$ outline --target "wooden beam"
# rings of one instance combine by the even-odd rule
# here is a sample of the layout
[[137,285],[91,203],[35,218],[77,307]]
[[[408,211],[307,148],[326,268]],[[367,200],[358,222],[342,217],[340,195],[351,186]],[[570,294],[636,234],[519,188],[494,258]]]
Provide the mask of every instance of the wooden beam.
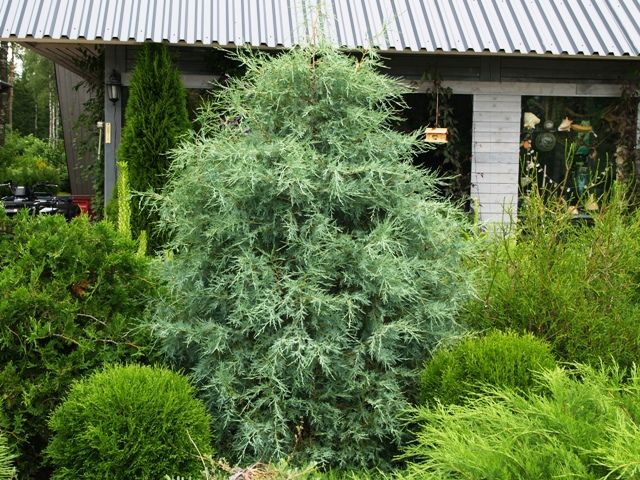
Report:
[[[451,88],[454,94],[507,95],[513,95],[532,96],[536,95],[545,96],[597,97],[619,97],[622,89],[622,84],[600,84],[533,82],[502,82],[480,81],[443,81],[442,86]],[[431,87],[431,82],[406,80],[403,82],[416,93],[425,92]]]
[[[517,213],[519,166],[519,133],[521,96],[512,94],[496,96],[492,93],[484,94],[474,93],[473,105],[471,188],[470,195],[478,206],[480,219],[484,222],[505,221],[512,217],[503,215],[503,210],[513,212],[514,218]],[[495,126],[502,126],[504,130],[498,131]]]
[[[215,82],[220,78],[220,75],[191,74],[190,74],[182,74],[181,77],[183,85],[188,89],[210,89]],[[131,79],[131,72],[126,72],[121,74],[121,81],[123,86],[129,86]]]

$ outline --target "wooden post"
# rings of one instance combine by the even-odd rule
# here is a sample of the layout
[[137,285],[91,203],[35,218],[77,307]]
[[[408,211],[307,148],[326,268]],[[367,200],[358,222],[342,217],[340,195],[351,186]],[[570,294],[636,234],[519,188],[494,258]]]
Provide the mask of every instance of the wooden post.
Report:
[[[116,156],[120,141],[120,135],[122,127],[123,95],[121,91],[120,99],[114,103],[109,100],[105,93],[104,107],[105,117],[105,126],[104,131],[110,130],[109,139],[105,134],[104,153],[104,194],[105,208],[111,198],[116,184],[117,176]],[[124,73],[125,69],[125,48],[121,46],[105,45],[105,60],[104,81],[106,82],[114,70],[119,73]]]

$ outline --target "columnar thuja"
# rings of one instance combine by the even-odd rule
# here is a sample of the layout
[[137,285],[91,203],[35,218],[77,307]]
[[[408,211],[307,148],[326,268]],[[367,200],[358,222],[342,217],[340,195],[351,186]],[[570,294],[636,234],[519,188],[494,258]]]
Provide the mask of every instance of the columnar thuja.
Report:
[[215,419],[219,452],[246,461],[291,456],[300,461],[314,460],[340,466],[383,465],[390,459],[404,432],[400,416],[416,392],[417,370],[434,344],[456,330],[454,317],[470,289],[460,264],[468,249],[463,238],[464,223],[458,210],[436,197],[436,178],[409,163],[415,151],[425,147],[418,136],[396,132],[391,126],[397,114],[403,91],[395,81],[376,72],[379,62],[369,54],[359,60],[325,48],[301,48],[276,57],[242,56],[248,74],[225,87],[210,108],[201,112],[202,131],[174,150],[170,179],[157,204],[161,224],[170,233],[172,253],[159,265],[169,293],[155,304],[154,330],[166,354],[182,367],[191,370]]
[[[179,137],[187,132],[191,126],[189,121],[186,100],[186,92],[182,84],[179,71],[174,67],[167,46],[146,43],[141,49],[131,79],[121,143],[118,152],[118,161],[126,165],[128,171],[129,185],[132,192],[142,192],[151,189],[160,189],[164,185],[170,161],[167,155],[168,151],[176,146]],[[135,196],[129,207],[126,199],[117,198],[121,205],[130,210],[132,232],[135,237],[148,235],[150,250],[159,250],[165,241],[155,229],[157,215]]]

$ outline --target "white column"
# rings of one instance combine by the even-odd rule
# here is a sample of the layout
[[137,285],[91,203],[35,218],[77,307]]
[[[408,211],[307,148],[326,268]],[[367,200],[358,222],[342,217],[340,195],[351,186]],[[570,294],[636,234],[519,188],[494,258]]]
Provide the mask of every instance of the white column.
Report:
[[515,219],[517,214],[519,171],[519,154],[521,111],[521,95],[503,95],[494,93],[482,94],[475,93],[473,101],[472,154],[471,183],[471,196],[477,203],[479,207],[480,220],[484,222],[509,222],[511,218]]

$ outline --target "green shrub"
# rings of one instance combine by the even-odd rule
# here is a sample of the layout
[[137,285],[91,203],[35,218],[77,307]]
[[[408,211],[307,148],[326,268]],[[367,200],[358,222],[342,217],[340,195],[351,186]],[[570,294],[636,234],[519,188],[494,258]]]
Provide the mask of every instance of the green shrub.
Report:
[[640,211],[632,211],[620,192],[615,188],[610,199],[602,202],[600,211],[593,214],[594,226],[574,225],[565,205],[535,194],[528,197],[515,235],[507,238],[496,237],[489,247],[483,262],[485,280],[479,296],[480,300],[470,305],[466,319],[469,325],[478,329],[495,328],[502,330],[528,331],[549,341],[557,359],[572,362],[577,361],[594,365],[614,359],[622,366],[629,367],[640,358],[640,290]]
[[199,475],[202,465],[198,454],[210,454],[210,419],[202,402],[194,398],[195,390],[184,376],[163,368],[134,365],[122,366],[109,366],[74,384],[65,400],[54,412],[48,423],[54,434],[46,452],[55,466],[54,479],[110,479],[160,479],[165,474],[183,473],[187,475]]
[[12,464],[13,456],[10,451],[8,445],[7,440],[4,435],[0,431],[0,480],[11,480],[15,478],[15,469]]
[[53,145],[32,135],[22,136],[16,132],[11,132],[6,135],[5,143],[0,149],[0,183],[11,180],[15,185],[25,185],[29,187],[40,182],[57,184],[64,192],[69,190],[69,182],[64,149],[61,141]]
[[487,384],[498,387],[513,387],[525,392],[536,388],[535,371],[541,369],[551,369],[556,365],[547,343],[530,335],[521,336],[511,333],[493,332],[484,337],[476,338],[466,338],[452,348],[439,350],[426,364],[421,377],[422,401],[426,403],[432,403],[437,400],[445,404],[462,403],[479,391],[479,387]]
[[[159,190],[165,183],[170,163],[168,152],[177,145],[178,138],[189,130],[191,126],[187,110],[186,91],[181,81],[180,73],[173,65],[168,48],[163,45],[146,43],[142,46],[131,77],[121,144],[118,151],[118,161],[128,166],[129,187],[132,192],[142,192],[152,189]],[[137,238],[142,231],[147,231],[150,251],[158,250],[166,240],[155,228],[157,214],[135,199],[130,204],[132,237]]]
[[539,378],[547,393],[526,396],[511,389],[497,389],[463,406],[437,404],[434,408],[421,407],[415,419],[422,425],[415,442],[406,450],[404,458],[409,461],[408,468],[398,476],[404,479],[440,479],[491,480],[572,478],[589,479],[619,479],[630,480],[640,478],[640,417],[631,415],[625,404],[632,403],[640,407],[639,374],[633,371],[631,382],[625,385],[619,372],[596,371],[588,367],[579,367],[576,372],[559,369],[544,372]]
[[73,380],[104,363],[145,358],[147,338],[132,319],[141,317],[147,298],[155,290],[147,260],[136,255],[136,243],[117,233],[109,224],[101,223],[91,225],[85,215],[68,223],[60,216],[45,216],[29,217],[23,215],[17,219],[1,221],[11,233],[0,234],[0,371],[0,400],[3,404],[6,417],[0,426],[15,439],[19,455],[17,463],[21,478],[46,477],[46,471],[41,464],[41,453],[48,440],[47,418]]
[[289,458],[297,465],[312,463],[355,468],[387,465],[406,431],[401,414],[417,398],[419,369],[435,344],[460,332],[454,318],[471,292],[470,275],[461,266],[469,251],[463,214],[436,194],[438,178],[411,165],[412,154],[426,146],[416,137],[392,129],[403,88],[377,72],[378,62],[368,54],[360,61],[329,49],[297,49],[277,57],[245,57],[248,75],[223,90],[216,105],[201,112],[201,132],[174,152],[170,181],[157,203],[163,227],[170,231],[172,255],[163,257],[158,268],[170,294],[157,300],[153,328],[161,348],[177,365],[192,372],[216,421],[216,450],[235,462]]

